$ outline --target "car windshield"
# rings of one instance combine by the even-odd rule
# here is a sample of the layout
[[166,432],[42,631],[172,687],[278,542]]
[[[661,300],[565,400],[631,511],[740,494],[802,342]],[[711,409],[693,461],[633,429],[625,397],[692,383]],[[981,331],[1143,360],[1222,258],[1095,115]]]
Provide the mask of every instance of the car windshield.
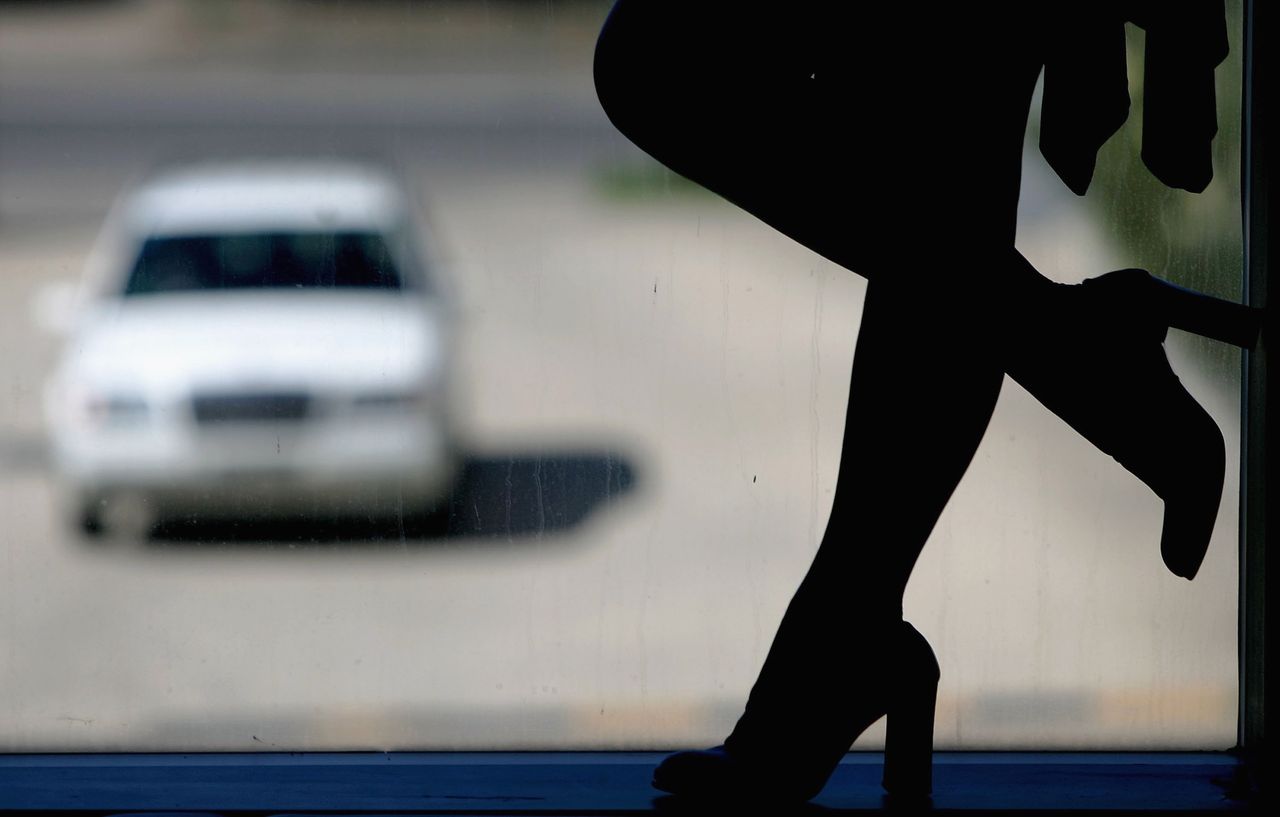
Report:
[[404,282],[381,234],[363,232],[308,232],[304,233],[260,233],[153,237],[145,242],[126,283],[125,296],[203,290],[278,288],[357,288],[404,289]]

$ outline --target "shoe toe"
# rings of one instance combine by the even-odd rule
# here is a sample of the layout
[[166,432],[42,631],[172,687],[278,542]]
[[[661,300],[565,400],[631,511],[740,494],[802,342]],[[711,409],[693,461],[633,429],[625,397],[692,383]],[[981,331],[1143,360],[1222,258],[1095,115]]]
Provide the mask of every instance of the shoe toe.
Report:
[[740,801],[791,803],[808,801],[820,791],[825,781],[786,773],[781,770],[746,764],[728,754],[723,745],[709,749],[677,752],[664,759],[654,770],[652,784],[654,788],[678,796],[728,802]]
[[654,769],[652,784],[657,789],[674,794],[720,794],[731,790],[741,781],[736,779],[737,767],[721,745],[710,749],[678,752],[668,756]]

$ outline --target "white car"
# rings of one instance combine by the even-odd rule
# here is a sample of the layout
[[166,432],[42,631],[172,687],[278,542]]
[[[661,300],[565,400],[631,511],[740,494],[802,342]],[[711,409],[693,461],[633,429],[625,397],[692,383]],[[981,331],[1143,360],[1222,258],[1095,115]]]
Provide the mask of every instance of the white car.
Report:
[[54,461],[77,523],[88,533],[180,518],[339,517],[431,513],[445,504],[460,463],[454,439],[451,316],[404,193],[389,175],[366,166],[275,163],[191,166],[156,178],[117,203],[95,248],[63,355],[45,390]]

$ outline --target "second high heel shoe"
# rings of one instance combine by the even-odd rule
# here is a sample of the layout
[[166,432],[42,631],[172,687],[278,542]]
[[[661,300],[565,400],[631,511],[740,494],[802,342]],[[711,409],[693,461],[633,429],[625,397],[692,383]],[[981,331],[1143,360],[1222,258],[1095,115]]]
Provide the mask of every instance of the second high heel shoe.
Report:
[[1213,419],[1185,389],[1169,365],[1162,343],[1170,326],[1247,348],[1254,345],[1261,327],[1260,311],[1174,286],[1135,268],[1112,272],[1074,286],[1061,286],[1051,308],[1038,314],[1006,352],[1006,372],[1050,410],[1149,486],[1165,502],[1161,548],[1162,560],[1173,574],[1193,579],[1203,562],[1218,512],[1225,474],[1225,449],[1222,435]]
[[[744,800],[779,802],[805,802],[818,794],[857,735],[883,716],[887,716],[883,786],[889,794],[901,800],[925,799],[931,791],[932,741],[939,668],[932,650],[923,636],[908,623],[900,621],[900,628],[891,639],[888,654],[861,657],[867,663],[862,675],[867,681],[848,691],[851,696],[860,696],[846,708],[830,714],[832,721],[848,721],[828,730],[832,736],[831,746],[820,746],[772,737],[752,737],[761,748],[744,748],[741,741],[704,750],[678,752],[667,757],[653,772],[653,787],[683,797],[717,801]],[[798,729],[799,734],[811,733],[813,729]]]

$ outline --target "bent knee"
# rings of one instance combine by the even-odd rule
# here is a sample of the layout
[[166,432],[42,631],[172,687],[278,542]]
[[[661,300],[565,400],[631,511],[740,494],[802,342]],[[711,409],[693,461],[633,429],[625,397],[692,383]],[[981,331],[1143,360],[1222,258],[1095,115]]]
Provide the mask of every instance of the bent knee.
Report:
[[687,11],[677,13],[679,4],[658,0],[617,0],[598,36],[593,59],[593,76],[597,97],[605,113],[618,130],[643,149],[654,154],[663,152],[696,117],[705,100],[700,98],[698,84],[691,79],[702,74],[697,65],[700,51],[697,32],[704,27],[690,21],[706,13],[691,16]]
[[618,129],[634,141],[644,132],[644,124],[652,119],[652,98],[661,92],[660,73],[653,53],[654,43],[643,18],[637,18],[627,0],[619,0],[606,21],[597,40],[593,61],[593,76],[597,97],[605,113]]

